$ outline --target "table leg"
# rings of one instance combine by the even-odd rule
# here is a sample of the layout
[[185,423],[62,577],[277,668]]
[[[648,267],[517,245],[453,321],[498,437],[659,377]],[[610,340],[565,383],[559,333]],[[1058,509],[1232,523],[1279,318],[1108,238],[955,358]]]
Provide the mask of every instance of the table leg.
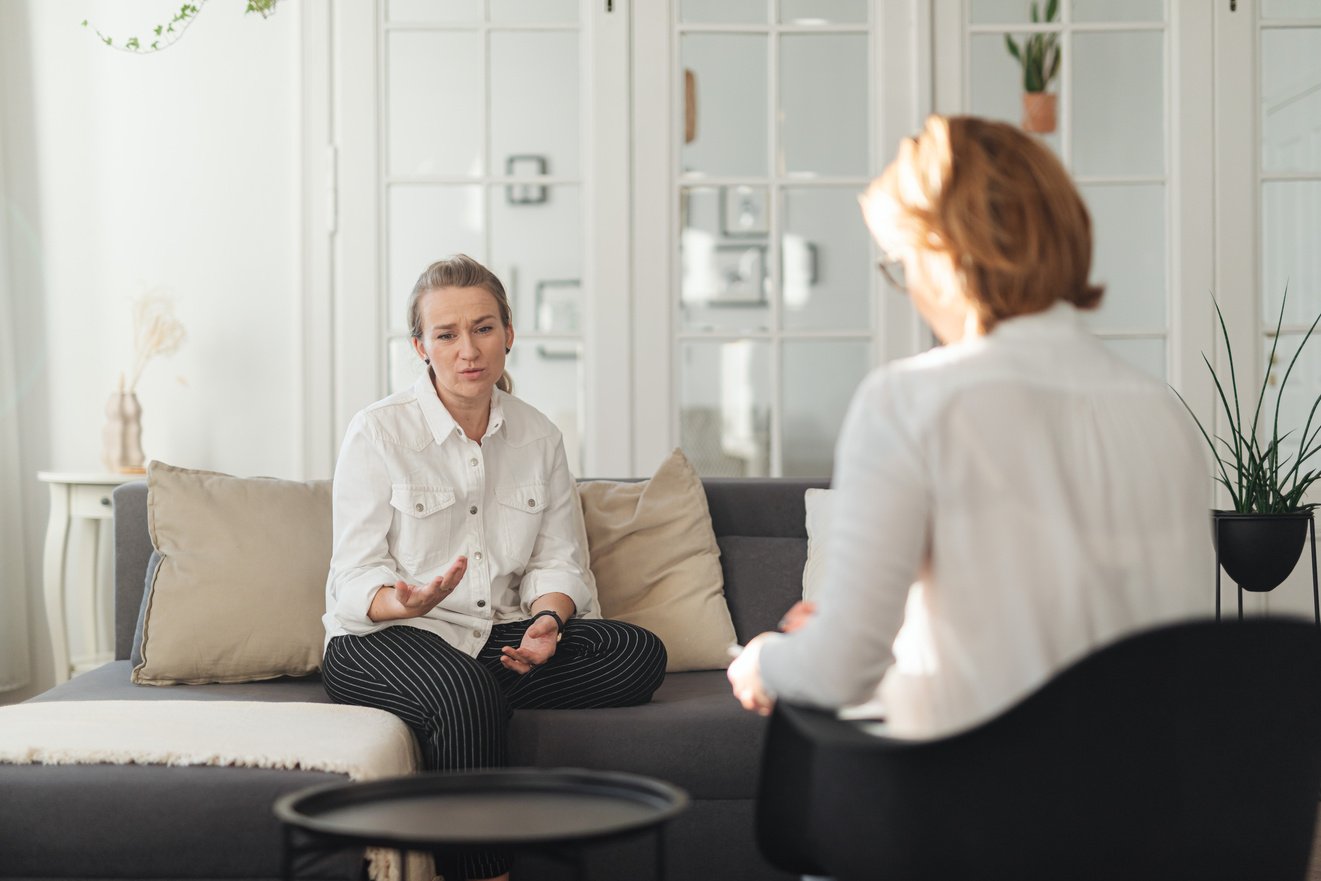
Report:
[[[77,603],[82,610],[83,620],[83,653],[80,659],[70,659],[75,672],[82,672],[96,665],[101,652],[100,626],[102,619],[101,599],[103,592],[100,564],[100,547],[101,521],[93,519],[79,519],[81,553],[76,555],[80,571],[73,572],[78,585],[91,585],[87,595],[70,598],[66,589],[66,612],[70,602]],[[87,572],[88,578],[83,578],[83,572]]]
[[659,825],[655,831],[656,853],[655,867],[656,866],[655,881],[664,881],[666,871],[665,860],[665,844],[664,825]]
[[66,627],[64,588],[65,584],[65,562],[70,521],[71,489],[67,484],[51,483],[50,488],[50,512],[44,557],[44,599],[54,665],[54,682],[59,684],[68,680],[70,668]]

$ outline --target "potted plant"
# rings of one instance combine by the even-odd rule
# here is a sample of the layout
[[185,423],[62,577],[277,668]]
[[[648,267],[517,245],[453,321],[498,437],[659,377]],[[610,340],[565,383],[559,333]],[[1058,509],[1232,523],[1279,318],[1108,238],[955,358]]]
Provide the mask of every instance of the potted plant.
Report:
[[[1316,503],[1303,501],[1307,491],[1321,476],[1313,459],[1321,449],[1321,420],[1317,419],[1321,395],[1312,404],[1300,434],[1291,429],[1281,432],[1279,408],[1282,396],[1298,359],[1321,318],[1314,320],[1289,363],[1275,393],[1275,411],[1267,429],[1261,418],[1270,375],[1268,370],[1250,413],[1241,409],[1233,356],[1223,315],[1213,301],[1227,353],[1229,391],[1203,353],[1203,359],[1211,373],[1225,418],[1228,437],[1212,436],[1181,397],[1210,448],[1218,471],[1215,479],[1227,489],[1233,505],[1232,510],[1213,510],[1213,534],[1220,565],[1242,590],[1270,591],[1291,574],[1301,554]],[[1268,362],[1274,364],[1287,299],[1286,287]],[[1299,448],[1291,452],[1284,448],[1287,438],[1297,438]]]
[[[1005,35],[1006,46],[1009,52],[1021,65],[1023,72],[1023,116],[1021,124],[1025,131],[1042,134],[1055,132],[1057,95],[1046,91],[1058,73],[1060,64],[1059,35],[1055,33],[1036,33],[1027,37],[1021,49],[1010,34]],[[1058,0],[1047,0],[1044,23],[1054,22],[1058,11]],[[1042,23],[1037,0],[1033,0],[1030,7],[1031,22]]]

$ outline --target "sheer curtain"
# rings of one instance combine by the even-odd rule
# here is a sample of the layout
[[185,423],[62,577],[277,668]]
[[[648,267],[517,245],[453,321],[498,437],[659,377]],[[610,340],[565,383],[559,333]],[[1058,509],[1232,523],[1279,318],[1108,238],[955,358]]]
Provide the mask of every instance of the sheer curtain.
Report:
[[16,361],[16,294],[13,288],[9,230],[11,203],[6,190],[4,144],[4,116],[0,113],[0,693],[26,687],[30,679],[27,602],[27,575],[24,557],[25,533],[23,518],[23,483],[20,454],[18,365]]

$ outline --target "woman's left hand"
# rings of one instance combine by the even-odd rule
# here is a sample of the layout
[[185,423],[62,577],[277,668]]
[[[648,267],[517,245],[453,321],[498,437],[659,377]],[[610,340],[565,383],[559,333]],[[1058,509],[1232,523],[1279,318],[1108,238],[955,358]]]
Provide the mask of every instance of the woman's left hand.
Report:
[[559,632],[557,623],[553,617],[547,615],[535,619],[525,632],[519,648],[503,647],[501,661],[504,667],[520,674],[525,674],[535,667],[545,663],[554,655],[557,647]]
[[728,668],[727,677],[732,685],[733,693],[745,709],[767,716],[774,706],[775,700],[766,689],[761,676],[759,658],[761,647],[764,643],[766,634],[761,634],[750,641]]

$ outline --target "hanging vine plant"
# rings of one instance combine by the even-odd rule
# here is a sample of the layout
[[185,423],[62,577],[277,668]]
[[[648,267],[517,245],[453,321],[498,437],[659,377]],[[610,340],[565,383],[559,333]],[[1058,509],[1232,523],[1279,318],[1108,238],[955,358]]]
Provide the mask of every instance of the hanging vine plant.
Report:
[[[132,36],[118,40],[104,33],[86,20],[82,20],[82,26],[93,30],[102,43],[111,48],[135,54],[149,54],[163,50],[175,44],[196,19],[208,0],[197,0],[197,3],[183,3],[167,22],[154,26],[151,30],[151,36],[147,38]],[[257,13],[264,19],[274,13],[278,0],[247,0],[245,14]]]

